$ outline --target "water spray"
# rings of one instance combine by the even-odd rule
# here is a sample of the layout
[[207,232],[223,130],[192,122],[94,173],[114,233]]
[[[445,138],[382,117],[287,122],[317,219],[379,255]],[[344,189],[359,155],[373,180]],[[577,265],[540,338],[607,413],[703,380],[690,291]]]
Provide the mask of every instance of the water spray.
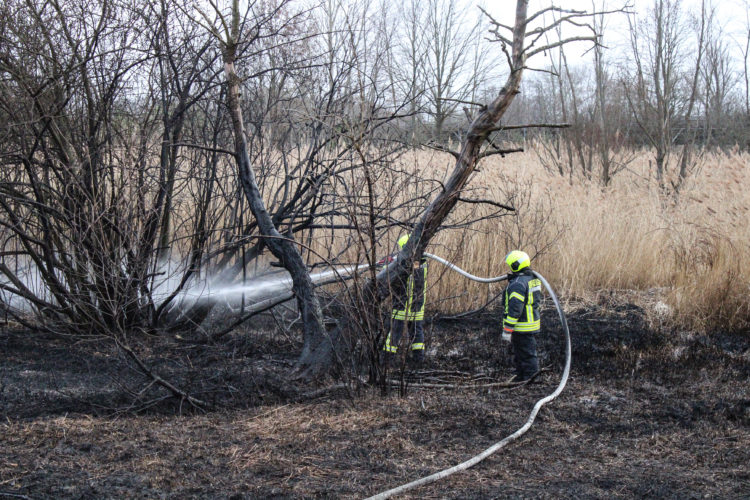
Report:
[[[180,294],[172,307],[177,307],[191,301],[223,301],[232,309],[231,301],[244,295],[245,300],[249,302],[243,309],[245,313],[249,314],[266,309],[271,305],[280,303],[293,297],[293,285],[291,277],[285,272],[280,272],[263,275],[242,284],[220,285],[209,283],[186,290]],[[316,272],[309,275],[314,285],[320,286],[350,279],[359,271],[368,268],[368,264],[342,266],[325,271]]]

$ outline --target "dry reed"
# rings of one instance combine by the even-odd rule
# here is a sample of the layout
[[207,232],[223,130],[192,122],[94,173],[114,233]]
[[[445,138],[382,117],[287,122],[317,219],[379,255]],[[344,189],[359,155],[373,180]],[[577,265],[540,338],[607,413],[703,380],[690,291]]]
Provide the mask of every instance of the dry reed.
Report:
[[[739,152],[708,154],[677,195],[663,193],[649,175],[650,165],[648,153],[644,152],[605,189],[590,181],[564,178],[545,170],[535,154],[527,153],[486,161],[471,182],[471,186],[482,186],[486,196],[500,202],[515,201],[516,214],[483,225],[468,237],[464,234],[443,233],[438,242],[454,250],[452,257],[458,265],[478,275],[498,275],[507,271],[502,260],[506,252],[514,248],[526,249],[535,258],[534,267],[549,280],[561,295],[568,298],[587,298],[602,290],[658,290],[660,299],[668,306],[673,321],[683,327],[699,330],[748,328],[750,309],[747,293],[750,289],[750,230],[747,223],[750,194],[747,189],[750,155]],[[465,291],[460,297],[442,305],[444,309],[455,311],[472,309],[492,296],[496,290],[486,285],[468,284],[458,275],[448,274],[432,285],[432,298],[456,296],[456,289]]]
[[[630,290],[655,292],[661,311],[680,326],[698,330],[747,328],[750,321],[750,302],[746,296],[750,286],[750,232],[747,222],[750,197],[748,186],[750,154],[738,152],[706,154],[677,194],[659,189],[653,177],[651,154],[645,150],[605,188],[590,180],[564,177],[546,170],[534,151],[483,160],[462,196],[492,200],[514,206],[517,212],[476,224],[469,229],[452,229],[441,232],[431,243],[426,251],[445,257],[471,273],[482,276],[497,276],[507,271],[503,258],[510,249],[524,248],[534,259],[534,268],[544,275],[564,299],[587,299],[603,291]],[[452,156],[438,152],[424,150],[407,153],[394,162],[392,172],[381,172],[376,184],[378,203],[391,199],[394,206],[405,197],[427,192],[446,179],[453,167]],[[428,309],[451,313],[476,309],[498,294],[502,286],[473,283],[433,262],[429,276]],[[348,231],[327,232],[318,230],[311,239],[297,238],[312,248],[311,262],[335,256],[339,262],[363,262],[363,248],[358,237]],[[454,224],[495,210],[488,206],[459,203],[449,220]],[[393,229],[378,241],[378,257],[393,251],[401,229]],[[365,192],[362,176],[353,170],[346,186],[347,192]],[[394,210],[392,216],[409,221],[420,214]],[[358,215],[363,228],[368,222],[365,214]],[[413,181],[417,177],[428,179],[420,184]],[[354,216],[337,221],[348,223]]]

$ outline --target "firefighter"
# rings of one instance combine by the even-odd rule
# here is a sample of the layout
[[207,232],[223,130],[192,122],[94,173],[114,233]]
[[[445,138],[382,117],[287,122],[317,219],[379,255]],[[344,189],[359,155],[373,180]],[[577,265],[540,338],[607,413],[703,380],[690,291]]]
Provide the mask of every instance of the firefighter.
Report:
[[511,271],[508,284],[504,292],[503,334],[510,334],[515,368],[515,374],[511,381],[524,381],[529,379],[539,371],[537,352],[536,334],[540,332],[541,324],[539,310],[541,299],[541,281],[535,277],[531,269],[529,255],[519,250],[513,250],[504,258]]
[[[386,362],[390,364],[389,358],[395,358],[403,332],[406,330],[410,343],[411,363],[418,367],[424,360],[424,352],[425,348],[423,323],[424,317],[424,307],[426,296],[427,263],[424,258],[413,263],[413,269],[403,289],[395,291],[393,298],[393,307],[391,317],[391,327],[383,348],[386,354]],[[403,248],[409,239],[409,235],[402,235],[398,241],[399,250]],[[387,263],[393,259],[387,258],[383,262]]]

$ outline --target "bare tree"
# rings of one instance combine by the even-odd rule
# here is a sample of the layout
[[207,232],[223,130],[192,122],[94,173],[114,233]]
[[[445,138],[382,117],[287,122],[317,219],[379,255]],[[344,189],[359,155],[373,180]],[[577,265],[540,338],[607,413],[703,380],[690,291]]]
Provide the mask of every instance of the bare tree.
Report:
[[227,103],[233,124],[234,136],[235,159],[241,184],[251,210],[257,222],[260,233],[264,238],[263,242],[291,275],[294,291],[302,318],[305,336],[303,355],[310,350],[312,345],[320,343],[326,335],[322,312],[309,272],[293,239],[280,233],[276,224],[269,213],[259,188],[254,168],[250,160],[240,99],[240,90],[241,80],[236,71],[235,64],[241,42],[241,27],[250,32],[249,39],[250,44],[262,37],[270,36],[265,31],[268,25],[273,26],[272,19],[281,13],[286,5],[284,1],[267,11],[255,11],[251,5],[250,12],[254,15],[251,20],[253,24],[248,26],[244,25],[238,0],[233,0],[230,12],[226,14],[217,9],[214,10],[215,18],[210,18],[203,14],[208,27],[220,44],[227,82]]
[[472,24],[467,22],[466,15],[461,13],[456,0],[427,0],[424,22],[423,42],[426,56],[420,61],[414,61],[422,71],[422,78],[427,98],[426,109],[434,124],[433,138],[440,142],[444,141],[444,129],[446,122],[461,104],[472,96],[480,85],[487,71],[484,65],[485,52],[477,47],[481,42],[480,30],[481,24],[479,20]]
[[[379,273],[376,279],[367,282],[363,293],[373,301],[382,300],[385,291],[398,288],[409,274],[415,259],[420,259],[425,249],[460,199],[478,162],[482,158],[500,151],[483,151],[489,135],[497,129],[497,124],[518,93],[528,58],[571,41],[566,39],[548,43],[540,42],[548,30],[554,29],[554,25],[542,25],[537,28],[529,28],[534,22],[539,23],[543,14],[550,9],[561,12],[565,10],[553,7],[528,15],[528,0],[517,0],[513,25],[507,25],[497,21],[487,14],[493,26],[492,33],[505,56],[509,66],[509,73],[504,85],[495,98],[480,109],[468,128],[460,150],[453,153],[456,159],[454,169],[440,191],[426,208],[413,228],[408,242],[398,254],[396,260]],[[345,340],[350,333],[345,324],[339,324],[333,335],[332,341],[319,345],[315,352],[307,359],[305,375],[314,376],[329,369],[325,362],[333,357],[329,350],[334,349],[343,356],[342,350],[352,343]],[[569,22],[578,18],[580,13],[570,12],[561,18],[557,22]],[[584,37],[592,41],[592,37]]]
[[149,5],[150,12],[145,13],[148,19],[158,19],[158,26],[153,40],[155,60],[157,64],[159,99],[162,117],[163,134],[160,159],[162,174],[164,181],[164,199],[159,230],[158,245],[158,261],[163,264],[168,255],[172,230],[173,201],[178,167],[177,161],[180,150],[189,109],[209,91],[218,74],[212,67],[216,52],[211,50],[210,39],[199,32],[200,27],[189,23],[170,2],[162,0],[157,4]]
[[[196,330],[212,309],[212,301],[185,301],[182,292],[204,279],[234,284],[252,263],[274,259],[290,272],[303,330],[303,346],[298,365],[303,375],[323,374],[363,343],[373,347],[379,304],[404,281],[412,262],[441,228],[457,202],[468,201],[465,189],[479,160],[506,152],[487,142],[519,90],[527,59],[566,42],[544,42],[544,34],[558,23],[573,22],[580,14],[553,7],[527,17],[527,1],[518,1],[514,20],[507,26],[491,18],[493,38],[509,64],[506,82],[486,105],[476,106],[459,151],[449,151],[457,161],[447,183],[397,167],[394,160],[402,149],[393,123],[412,116],[413,79],[397,92],[399,80],[387,72],[389,30],[372,4],[329,4],[329,12],[296,10],[290,1],[252,2],[241,13],[239,0],[200,19],[203,29],[196,29],[194,12],[168,0],[136,10],[129,2],[107,0],[94,11],[84,1],[10,1],[0,6],[7,19],[0,54],[3,171],[0,175],[0,224],[3,234],[0,289],[25,300],[50,327],[110,334],[119,342],[132,331]],[[340,263],[339,258],[369,262],[369,270],[330,309],[342,321],[328,333],[310,271],[323,264]],[[386,271],[376,274],[375,261],[394,227],[412,232],[410,243]],[[562,14],[550,27],[542,22],[544,11]],[[28,285],[32,275],[40,276],[40,291]],[[447,58],[449,72],[465,60]],[[177,261],[175,267],[162,267],[167,254]],[[346,243],[343,251],[328,243],[340,238]],[[329,20],[324,30],[313,12]],[[441,93],[443,105],[453,98]]]
[[[636,121],[645,138],[655,151],[656,180],[661,187],[666,187],[666,176],[678,134],[675,125],[678,117],[687,123],[692,115],[697,97],[697,80],[704,44],[704,28],[698,29],[695,51],[691,52],[687,38],[689,31],[680,0],[655,0],[644,17],[629,16],[630,41],[633,58],[633,67],[628,69],[623,83],[627,91],[628,101]],[[687,174],[689,162],[679,161],[680,166],[675,178],[670,180],[677,190]],[[686,93],[681,86],[684,82],[690,83]]]
[[[3,5],[3,14],[13,20],[4,32],[0,53],[0,70],[6,76],[3,87],[4,137],[3,168],[13,172],[13,180],[1,184],[2,225],[12,234],[12,242],[26,272],[22,276],[3,264],[0,270],[8,281],[1,286],[28,301],[43,318],[87,329],[119,330],[144,319],[139,308],[139,285],[149,271],[138,263],[138,239],[126,229],[143,230],[138,218],[128,219],[131,208],[127,203],[129,174],[112,166],[116,159],[113,147],[122,131],[118,126],[121,99],[128,71],[141,61],[131,49],[146,42],[138,35],[139,23],[128,25],[121,22],[122,6],[115,2],[103,2],[94,10],[83,2],[9,2]],[[29,289],[25,276],[38,274],[43,284],[39,289]]]
[[744,105],[746,117],[750,117],[750,2],[745,1],[744,40],[744,45],[741,45],[741,51],[743,58],[743,69],[744,91]]
[[576,169],[585,179],[590,179],[592,175],[592,149],[587,147],[585,140],[586,131],[582,109],[585,96],[581,96],[583,76],[580,71],[571,70],[564,47],[561,47],[557,52],[558,61],[554,61],[554,56],[550,52],[551,74],[556,78],[556,100],[560,106],[560,117],[563,123],[570,124],[570,128],[560,132],[565,153],[553,159],[558,165],[558,169],[562,174],[565,170],[564,164],[567,164],[567,170],[571,179],[576,175]]
[[423,101],[425,88],[423,63],[427,53],[426,33],[423,28],[425,24],[425,10],[419,0],[409,0],[398,15],[400,30],[397,37],[398,42],[394,50],[400,63],[395,65],[391,68],[394,87],[406,98],[410,118],[409,129],[409,143],[415,145],[424,142],[421,131],[422,123],[420,117],[424,105]]
[[[583,25],[597,41],[591,50],[593,54],[593,67],[585,63],[570,64],[566,48],[562,47],[558,50],[548,54],[549,64],[541,78],[537,78],[534,86],[540,123],[550,123],[561,122],[570,126],[562,130],[550,132],[543,128],[537,150],[540,159],[547,169],[569,178],[572,183],[574,178],[595,179],[604,186],[609,184],[613,176],[630,162],[634,153],[625,146],[628,139],[629,119],[627,105],[622,98],[622,91],[616,87],[605,58],[606,50],[603,37],[605,20],[614,14],[622,14],[626,9],[608,10],[604,1],[599,6],[592,2],[591,22]],[[558,26],[557,37],[561,36]]]
[[[632,161],[633,155],[632,151],[628,151],[625,143],[629,135],[626,113],[626,106],[615,80],[610,73],[608,64],[605,59],[605,45],[603,40],[608,16],[604,2],[598,8],[592,0],[592,8],[594,12],[599,12],[593,17],[592,28],[599,41],[593,48],[594,60],[594,82],[595,90],[590,141],[598,161],[600,185],[607,186],[615,175]],[[626,12],[625,7],[619,12]]]
[[726,143],[726,138],[732,134],[730,130],[730,117],[733,111],[730,107],[730,96],[734,87],[737,83],[732,62],[732,56],[725,29],[717,22],[715,9],[703,13],[705,29],[705,53],[700,70],[700,82],[702,89],[702,95],[701,100],[703,105],[705,122],[703,144],[709,147],[714,143],[714,136],[718,134],[720,143]]
[[[597,142],[597,153],[601,168],[600,181],[602,185],[607,186],[616,170],[613,166],[614,160],[611,155],[616,146],[612,142],[613,136],[611,128],[612,121],[605,117],[607,109],[607,92],[610,81],[604,61],[604,52],[602,43],[598,43],[594,47],[595,98],[594,115],[594,120],[600,132],[600,138]],[[603,14],[594,17],[593,22],[595,33],[599,38],[603,37],[605,18]],[[592,7],[596,10],[596,4],[592,1]]]

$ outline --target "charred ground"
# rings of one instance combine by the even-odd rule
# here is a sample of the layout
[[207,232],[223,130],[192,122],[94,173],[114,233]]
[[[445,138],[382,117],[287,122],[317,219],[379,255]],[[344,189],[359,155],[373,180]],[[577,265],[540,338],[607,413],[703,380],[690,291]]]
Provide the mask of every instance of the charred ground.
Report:
[[[105,339],[66,339],[6,328],[0,332],[0,498],[363,498],[464,461],[518,429],[525,421],[535,401],[554,390],[562,371],[562,337],[554,309],[544,311],[546,330],[540,341],[543,364],[549,368],[538,384],[516,388],[468,388],[460,382],[482,374],[486,382],[510,376],[509,345],[498,340],[495,314],[457,321],[435,320],[427,327],[428,359],[420,380],[448,377],[457,388],[427,388],[408,385],[406,397],[383,396],[375,386],[325,391],[318,387],[302,388],[285,380],[299,349],[294,338],[261,322],[214,345],[198,345],[159,338],[139,340],[137,354],[155,370],[213,407],[200,412],[149,384],[116,347]],[[574,355],[571,379],[560,397],[542,409],[532,429],[519,440],[468,471],[413,491],[404,498],[705,498],[750,497],[750,343],[746,334],[698,335],[666,328],[636,297],[603,295],[598,302],[567,305]]]

